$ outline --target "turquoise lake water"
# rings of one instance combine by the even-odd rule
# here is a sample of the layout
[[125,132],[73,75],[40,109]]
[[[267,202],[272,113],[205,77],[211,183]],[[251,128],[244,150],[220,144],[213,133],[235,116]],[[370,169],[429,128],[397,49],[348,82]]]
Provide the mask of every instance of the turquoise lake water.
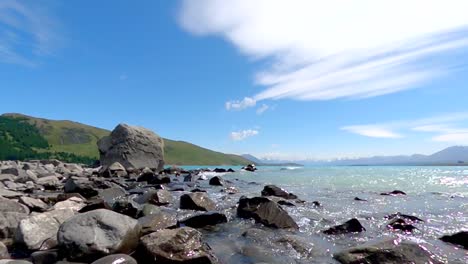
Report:
[[[233,167],[236,172],[222,175],[225,179],[229,180],[240,190],[239,194],[229,196],[221,192],[209,191],[211,198],[224,205],[226,213],[231,215],[232,220],[217,232],[209,232],[205,235],[225,263],[254,263],[258,262],[277,263],[336,263],[332,258],[333,254],[349,247],[394,238],[411,241],[421,244],[435,254],[445,263],[468,263],[467,251],[438,240],[440,236],[468,229],[468,167],[393,166],[311,166],[309,167],[260,167],[256,173],[240,171],[240,167]],[[237,253],[245,243],[239,237],[241,232],[251,226],[258,226],[250,221],[240,220],[235,217],[235,212],[231,209],[242,195],[258,197],[265,184],[275,184],[297,195],[308,203],[285,208],[301,227],[295,235],[300,236],[313,247],[313,257],[307,258],[286,250],[277,250],[272,258],[261,259],[239,257]],[[417,216],[426,221],[415,226],[419,228],[410,235],[389,230],[385,227],[388,220],[384,216],[398,212]],[[320,232],[331,226],[345,222],[352,218],[357,218],[368,231],[362,233],[343,236],[326,236]],[[388,192],[394,190],[406,191],[407,196],[381,196],[380,192]],[[324,206],[318,209],[312,206],[311,201],[318,201]],[[367,202],[354,201],[354,196],[368,200]],[[226,238],[232,238],[232,243],[227,249]],[[274,230],[275,234],[280,235],[283,231]],[[205,185],[204,188],[217,188]],[[207,173],[208,178],[214,174]],[[196,167],[186,167],[192,170]]]

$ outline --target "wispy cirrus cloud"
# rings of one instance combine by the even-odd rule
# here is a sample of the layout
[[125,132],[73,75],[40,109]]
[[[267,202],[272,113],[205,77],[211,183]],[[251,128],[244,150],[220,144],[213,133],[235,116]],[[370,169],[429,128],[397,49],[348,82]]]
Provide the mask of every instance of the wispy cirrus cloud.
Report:
[[256,111],[257,115],[261,115],[269,109],[271,108],[266,104],[262,104]]
[[238,131],[234,132],[231,132],[230,136],[231,140],[236,141],[241,141],[253,136],[255,136],[259,134],[259,131],[257,130],[249,129],[247,130]]
[[2,0],[0,3],[0,62],[30,66],[34,66],[37,58],[44,56],[52,55],[59,40],[57,32],[58,28],[58,24],[42,3],[40,4],[33,1],[7,0]]
[[[264,86],[264,90],[250,97],[255,103],[264,100],[289,98],[299,100],[330,100],[340,98],[363,98],[383,95],[420,87],[427,82],[450,73],[461,61],[443,59],[448,55],[465,49],[468,45],[467,29],[468,17],[463,10],[468,10],[468,2],[464,0],[435,1],[369,0],[342,1],[338,0],[320,1],[299,0],[289,1],[263,0],[244,0],[230,1],[208,0],[183,0],[180,12],[180,22],[183,28],[196,35],[217,35],[232,43],[243,53],[252,58],[265,60],[267,66],[256,72],[256,84]],[[243,109],[256,104],[242,104],[242,107],[231,107],[226,109]]]
[[375,124],[355,125],[342,127],[341,130],[347,131],[356,134],[363,136],[377,138],[401,138],[413,133],[423,133],[431,135],[431,140],[437,142],[445,142],[457,144],[468,144],[468,112],[457,112],[420,119],[412,120],[395,121]]
[[248,97],[245,97],[245,98],[241,100],[237,100],[226,102],[225,106],[226,110],[242,110],[247,108],[252,107],[256,105],[256,100],[252,98]]

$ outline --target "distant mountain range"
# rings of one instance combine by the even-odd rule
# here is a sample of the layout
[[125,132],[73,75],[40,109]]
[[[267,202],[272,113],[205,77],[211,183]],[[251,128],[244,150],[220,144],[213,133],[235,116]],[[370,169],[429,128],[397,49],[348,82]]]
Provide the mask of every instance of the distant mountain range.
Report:
[[[433,154],[429,155],[416,154],[408,156],[404,155],[394,156],[377,156],[360,158],[344,159],[339,159],[326,161],[322,160],[309,160],[293,161],[296,163],[311,165],[343,165],[356,166],[363,165],[361,166],[382,165],[468,165],[468,146],[454,146],[442,150]],[[256,162],[265,164],[272,163],[287,163],[292,161],[278,160],[265,160],[256,158],[251,155],[242,155],[246,158],[252,160],[255,158]]]
[[[99,128],[71,121],[63,120],[52,120],[13,113],[0,115],[0,159],[43,159],[54,158],[70,162],[90,163],[99,158],[99,154],[96,142],[101,138],[110,134],[109,130]],[[164,138],[165,150],[165,162],[169,165],[211,165],[215,166],[228,165],[246,165],[253,162],[239,155],[227,154],[210,150],[184,141],[176,141]]]

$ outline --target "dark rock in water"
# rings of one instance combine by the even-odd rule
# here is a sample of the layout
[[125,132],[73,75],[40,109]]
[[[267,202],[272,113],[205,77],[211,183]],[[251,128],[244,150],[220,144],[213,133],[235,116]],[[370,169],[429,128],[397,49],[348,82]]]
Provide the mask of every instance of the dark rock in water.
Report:
[[66,221],[61,225],[57,235],[59,246],[62,251],[69,259],[76,260],[83,260],[89,262],[108,254],[123,253],[127,254],[131,252],[137,247],[140,233],[140,229],[138,221],[127,216],[103,209],[99,209],[85,213],[79,214]]
[[180,263],[207,264],[218,263],[217,259],[213,254],[210,247],[202,241],[202,234],[198,231],[189,227],[183,227],[181,228],[171,230],[167,229],[152,233],[141,238],[142,250],[141,255],[142,255],[140,263]]
[[242,218],[253,218],[257,222],[261,223],[266,226],[276,228],[289,228],[298,229],[298,225],[296,223],[287,212],[276,203],[272,201],[267,198],[261,197],[255,197],[250,199],[243,196],[240,198],[239,203],[237,210],[237,215]]
[[146,167],[160,171],[163,169],[164,163],[164,146],[163,139],[150,130],[144,128],[126,125],[127,124],[119,124],[112,132],[109,136],[103,138],[98,141],[98,146],[100,154],[100,161],[102,166],[110,166],[113,162],[118,162],[126,168],[142,169]]
[[368,246],[361,246],[349,249],[334,255],[334,258],[343,264],[358,264],[362,263],[377,264],[387,264],[404,263],[423,264],[429,263],[436,264],[440,264],[443,263],[434,258],[432,253],[428,252],[424,247],[418,245],[410,242],[400,242],[397,240],[388,240],[377,244]]
[[292,247],[292,248],[304,258],[311,258],[312,254],[313,244],[310,243],[306,241],[302,238],[298,236],[290,235],[285,235],[281,237],[275,242],[277,243]]
[[225,173],[228,171],[226,169],[220,168],[216,168],[212,171],[218,173]]
[[338,225],[324,231],[322,232],[329,235],[335,235],[351,233],[358,232],[366,231],[366,230],[356,218],[354,218],[350,220],[341,225]]
[[113,254],[115,255],[110,255],[97,260],[91,263],[92,264],[137,264],[137,262],[135,259],[128,255],[124,254]]
[[177,213],[172,213],[165,211],[160,210],[154,213],[145,216],[138,219],[138,222],[141,227],[142,231],[142,235],[149,234],[160,230],[172,228],[177,226]]
[[312,204],[314,207],[318,207],[318,208],[322,207],[322,204],[321,203],[317,201],[313,201]]
[[387,215],[386,218],[391,220],[392,219],[396,218],[400,218],[409,220],[413,222],[423,222],[425,221],[415,216],[403,214],[399,212],[395,214],[393,214]]
[[210,199],[206,193],[198,192],[195,193],[187,194],[182,195],[180,199],[180,209],[196,210],[201,211],[212,211],[216,210],[216,204]]
[[121,214],[132,217],[132,218],[136,218],[139,216],[141,209],[140,205],[129,197],[119,200],[114,202],[112,209],[114,211]]
[[295,205],[293,203],[283,200],[279,200],[277,203],[280,205],[294,207]]
[[215,186],[224,186],[224,181],[221,177],[217,176],[215,176],[210,179],[209,184]]
[[400,195],[406,195],[406,193],[402,191],[398,190],[395,190],[391,192],[385,192],[380,194],[380,195],[384,195],[388,196],[389,195],[393,196]]
[[255,166],[255,164],[250,164],[246,166],[241,169],[251,172],[253,172],[257,170],[257,168]]
[[289,193],[282,189],[274,185],[268,185],[266,186],[265,186],[261,193],[263,197],[264,196],[273,196],[280,197],[286,199],[295,199],[299,198],[295,195],[291,193]]
[[227,171],[227,172],[234,173],[235,171],[231,168],[230,167]]
[[198,188],[196,188],[190,191],[193,193],[198,192],[202,192],[206,193],[208,191],[204,190]]
[[414,226],[408,221],[402,218],[393,218],[387,225],[387,227],[392,230],[400,230],[407,233],[411,233],[414,229],[418,229]]
[[96,189],[92,181],[91,181],[87,179],[71,177],[67,179],[67,180],[64,187],[64,192],[67,193],[78,193],[84,197],[86,198],[90,198],[94,196],[98,195],[98,191]]
[[183,220],[179,222],[179,226],[186,226],[194,228],[202,228],[206,226],[213,226],[218,224],[225,223],[227,222],[227,218],[225,214],[220,213],[216,212],[207,212],[209,213],[204,213],[195,215]]
[[194,175],[190,173],[191,174],[189,174],[185,176],[184,177],[184,182],[193,182],[197,180],[198,178],[198,176]]
[[171,183],[171,179],[170,177],[166,175],[162,175],[158,174],[159,175],[155,175],[148,181],[148,184],[167,184]]
[[31,256],[32,262],[35,264],[56,264],[59,259],[59,254],[58,250],[54,249],[51,250],[39,251],[37,251],[32,253]]
[[102,190],[98,190],[98,197],[104,201],[107,205],[109,207],[113,207],[114,203],[119,200],[123,199],[127,194],[125,190],[123,188],[119,187],[114,187],[105,189]]
[[468,250],[468,231],[464,231],[451,235],[447,235],[440,238],[442,241],[456,245],[462,246],[463,248]]
[[357,201],[367,201],[367,200],[359,198],[360,197],[355,197],[354,200]]

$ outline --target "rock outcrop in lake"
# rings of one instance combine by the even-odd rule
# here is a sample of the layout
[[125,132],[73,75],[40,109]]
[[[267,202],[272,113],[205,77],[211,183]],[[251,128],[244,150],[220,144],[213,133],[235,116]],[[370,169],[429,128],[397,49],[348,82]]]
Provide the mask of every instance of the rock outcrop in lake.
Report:
[[108,167],[117,162],[127,169],[130,168],[138,169],[149,168],[158,171],[162,171],[164,164],[164,146],[163,139],[150,130],[140,127],[130,126],[126,124],[119,124],[112,132],[110,136],[102,138],[98,143],[100,154],[100,162],[103,167]]

